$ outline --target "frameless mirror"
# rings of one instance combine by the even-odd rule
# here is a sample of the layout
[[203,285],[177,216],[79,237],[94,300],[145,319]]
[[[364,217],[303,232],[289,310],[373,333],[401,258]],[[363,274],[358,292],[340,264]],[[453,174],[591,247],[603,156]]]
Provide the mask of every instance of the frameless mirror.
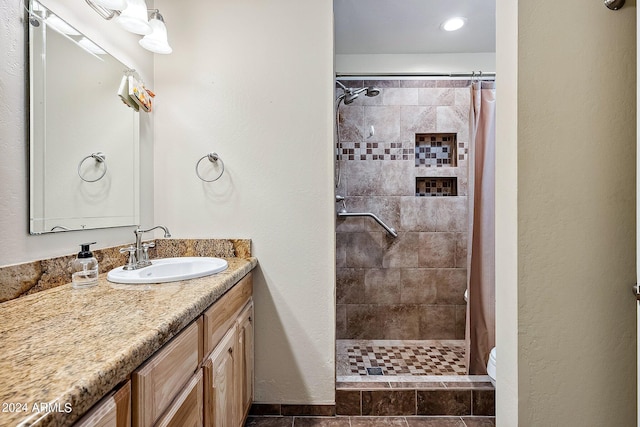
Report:
[[99,47],[58,16],[36,1],[29,1],[28,37],[29,41],[30,133],[30,234],[136,225],[139,221],[139,114],[120,100],[118,92],[122,78],[132,70]]

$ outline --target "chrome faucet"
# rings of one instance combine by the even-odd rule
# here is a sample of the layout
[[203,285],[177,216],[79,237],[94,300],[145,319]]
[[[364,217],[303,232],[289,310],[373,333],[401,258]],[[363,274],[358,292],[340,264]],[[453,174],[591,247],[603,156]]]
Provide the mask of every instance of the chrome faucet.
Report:
[[159,228],[164,231],[164,237],[167,238],[172,237],[167,227],[160,225],[147,229],[142,229],[139,225],[134,231],[136,238],[135,246],[130,246],[119,251],[122,253],[128,252],[129,256],[127,264],[122,268],[125,270],[132,270],[142,268],[151,265],[151,261],[148,258],[148,249],[156,245],[153,243],[142,243],[142,234]]

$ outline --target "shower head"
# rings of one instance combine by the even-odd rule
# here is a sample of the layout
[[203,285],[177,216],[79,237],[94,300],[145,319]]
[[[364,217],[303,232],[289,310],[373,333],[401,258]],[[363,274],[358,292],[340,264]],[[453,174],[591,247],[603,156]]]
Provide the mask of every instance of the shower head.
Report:
[[380,89],[372,86],[355,89],[351,88],[348,88],[338,81],[335,82],[342,88],[343,92],[338,98],[343,100],[346,105],[353,103],[356,98],[362,93],[364,92],[366,97],[374,97],[380,94]]
[[380,93],[380,89],[375,87],[370,86],[366,88],[366,93],[364,94],[368,97],[374,97],[379,95]]
[[348,105],[349,104],[353,103],[356,98],[358,98],[359,94],[360,93],[356,93],[348,92],[344,94],[344,104]]

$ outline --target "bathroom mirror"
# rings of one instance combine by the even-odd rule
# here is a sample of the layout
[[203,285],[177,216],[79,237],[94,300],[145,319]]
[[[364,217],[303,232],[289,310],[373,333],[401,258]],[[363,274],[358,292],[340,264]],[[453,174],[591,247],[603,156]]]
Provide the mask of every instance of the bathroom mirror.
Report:
[[30,131],[30,234],[136,225],[139,221],[139,114],[120,100],[118,92],[122,77],[133,71],[98,46],[57,15],[36,1],[32,0],[29,4],[28,28]]

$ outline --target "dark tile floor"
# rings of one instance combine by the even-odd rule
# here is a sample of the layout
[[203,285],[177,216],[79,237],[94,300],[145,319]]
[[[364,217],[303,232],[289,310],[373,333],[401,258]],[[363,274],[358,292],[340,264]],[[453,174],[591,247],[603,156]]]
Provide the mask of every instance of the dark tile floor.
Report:
[[247,419],[245,427],[495,427],[495,417],[422,417],[418,416],[404,417],[363,417],[359,416],[311,417],[251,416]]

